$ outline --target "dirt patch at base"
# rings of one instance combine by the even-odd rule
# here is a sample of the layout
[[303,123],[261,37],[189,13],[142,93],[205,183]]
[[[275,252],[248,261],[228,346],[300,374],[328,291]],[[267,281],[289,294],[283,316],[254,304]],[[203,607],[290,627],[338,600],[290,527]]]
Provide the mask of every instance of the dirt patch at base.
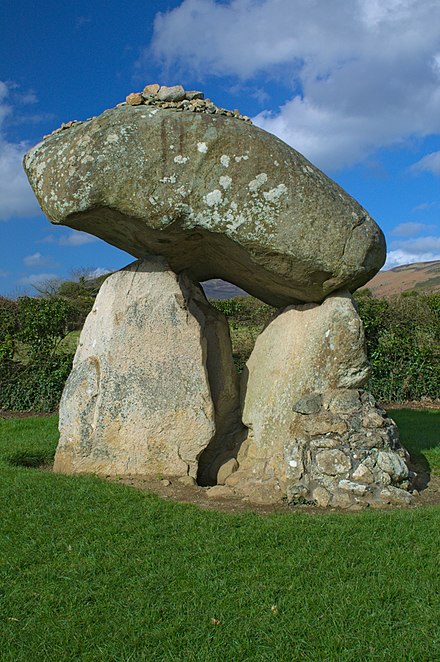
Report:
[[[140,490],[156,494],[162,498],[168,500],[196,505],[204,509],[235,513],[240,512],[253,512],[264,515],[277,513],[298,512],[306,512],[311,514],[342,513],[353,512],[353,511],[330,508],[325,509],[310,505],[289,505],[284,501],[272,504],[261,504],[236,496],[222,498],[209,496],[209,488],[181,484],[178,479],[156,479],[144,476],[128,476],[124,477],[106,477],[107,480],[124,484]],[[418,508],[433,505],[440,504],[440,476],[430,476],[422,472],[418,474],[420,491],[414,497],[414,503],[410,506],[403,506],[403,508]],[[402,506],[393,506],[384,504],[380,509],[388,510],[393,509],[402,509]]]
[[[203,509],[232,513],[245,512],[252,512],[263,515],[268,515],[276,513],[305,512],[312,514],[349,513],[367,509],[363,508],[346,510],[336,508],[319,508],[315,506],[306,504],[300,505],[290,505],[284,500],[271,504],[256,503],[237,495],[220,498],[207,495],[210,488],[194,485],[187,485],[180,483],[178,478],[156,478],[149,476],[100,476],[104,480],[126,485],[139,490],[155,494],[166,500],[195,505]],[[430,474],[426,472],[426,462],[422,456],[419,460],[413,461],[412,466],[417,473],[416,490],[413,504],[409,506],[400,506],[384,504],[373,509],[390,510],[406,508],[412,509],[440,504],[440,476]],[[53,465],[39,466],[39,470],[53,472]]]
[[[143,491],[154,493],[166,500],[196,505],[204,509],[226,512],[253,512],[264,515],[276,513],[299,512],[306,512],[311,514],[344,513],[353,511],[331,508],[322,509],[311,505],[290,505],[281,500],[273,504],[264,504],[252,502],[248,499],[237,496],[219,497],[208,496],[209,488],[182,484],[175,478],[143,476],[134,476],[114,477],[108,476],[103,479],[124,484]],[[398,506],[384,505],[379,508],[384,510],[408,508],[417,508],[440,504],[440,476],[430,475],[424,457],[420,456],[412,458],[414,471],[418,474],[416,484],[417,492],[414,497],[414,503],[410,506]],[[424,401],[400,403],[389,403],[380,405],[386,410],[399,409],[435,409],[440,410],[440,401]],[[0,419],[23,418],[34,416],[50,416],[53,414],[32,412],[12,412],[0,409]],[[39,466],[39,470],[53,471],[52,465]]]

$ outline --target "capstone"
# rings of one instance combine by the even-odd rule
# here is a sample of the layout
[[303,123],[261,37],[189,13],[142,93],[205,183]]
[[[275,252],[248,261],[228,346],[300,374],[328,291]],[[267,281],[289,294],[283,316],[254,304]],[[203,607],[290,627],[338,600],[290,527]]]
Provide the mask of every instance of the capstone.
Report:
[[[170,101],[162,99],[183,94],[180,85],[170,88],[162,87],[145,100],[141,93],[131,93],[125,103],[85,122],[71,122],[29,151],[24,160],[25,169],[42,209],[51,221],[93,234],[139,258],[152,253],[164,256],[174,273],[184,272],[196,283],[216,276],[233,283],[276,307],[301,302],[320,302],[332,292],[342,288],[353,290],[367,282],[382,266],[385,256],[385,245],[382,232],[364,209],[342,189],[297,152],[277,138],[239,118],[234,112],[219,113],[210,101],[198,98]],[[190,107],[195,112],[176,112]]]

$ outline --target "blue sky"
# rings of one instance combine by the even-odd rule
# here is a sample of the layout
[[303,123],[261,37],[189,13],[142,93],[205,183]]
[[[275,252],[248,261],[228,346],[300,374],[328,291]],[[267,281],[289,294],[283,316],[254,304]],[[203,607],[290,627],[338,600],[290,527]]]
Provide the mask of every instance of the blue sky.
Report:
[[119,268],[130,262],[131,257],[93,237],[51,224],[45,219],[30,189],[21,166],[22,153],[63,122],[91,117],[123,100],[129,92],[142,90],[147,83],[183,84],[186,89],[202,89],[217,105],[239,110],[253,118],[254,123],[284,139],[337,181],[369,211],[385,232],[388,245],[388,266],[440,259],[440,3],[436,0],[134,0],[127,3],[114,0],[41,1],[5,0],[0,10],[0,294],[11,296],[36,292],[32,285],[56,278],[69,278],[74,270],[87,269],[98,273]]

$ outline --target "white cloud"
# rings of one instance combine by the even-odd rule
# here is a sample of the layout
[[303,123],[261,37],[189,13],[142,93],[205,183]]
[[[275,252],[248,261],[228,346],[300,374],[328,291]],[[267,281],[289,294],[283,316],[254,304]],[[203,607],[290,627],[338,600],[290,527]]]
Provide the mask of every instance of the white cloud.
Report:
[[87,280],[91,280],[102,276],[111,273],[111,269],[101,267],[97,267],[89,272],[88,277],[87,275]]
[[387,260],[382,270],[387,270],[397,266],[422,262],[428,262],[440,260],[440,252],[414,253],[399,249],[390,251],[387,255]]
[[0,220],[7,220],[14,217],[31,216],[39,212],[39,206],[28,182],[22,166],[22,157],[29,147],[28,143],[22,142],[16,143],[8,141],[4,132],[4,123],[11,110],[7,102],[9,91],[8,86],[0,80]]
[[54,235],[50,234],[51,235],[47,235],[43,238],[37,241],[36,243],[43,244],[53,244],[57,242],[57,241]]
[[56,274],[50,273],[41,273],[39,274],[31,274],[27,276],[20,279],[20,283],[26,285],[32,285],[42,283],[48,281],[58,280],[60,278]]
[[[97,241],[96,237],[80,231],[74,231],[67,236],[63,236],[59,238],[58,243],[63,246],[67,246],[76,247],[80,246]],[[51,243],[48,240],[47,243]]]
[[415,254],[428,253],[440,253],[440,236],[428,236],[426,237],[421,237],[413,239],[394,241],[390,244],[392,249],[401,249]]
[[402,236],[410,237],[420,233],[420,232],[427,231],[435,230],[435,225],[413,222],[406,222],[398,225],[391,230],[391,234],[397,236]]
[[55,261],[51,258],[43,255],[39,252],[34,253],[34,254],[24,257],[23,262],[27,267],[46,267],[55,266]]
[[426,155],[412,166],[411,169],[414,172],[422,172],[426,171],[436,175],[440,175],[440,151],[436,151]]
[[22,96],[21,100],[23,104],[32,104],[37,103],[38,99],[35,93],[32,89],[31,89],[26,92]]
[[412,209],[412,212],[426,211],[428,209],[435,207],[439,204],[438,201],[432,201],[428,202],[424,202],[419,204]]
[[387,255],[387,259],[385,264],[384,269],[389,269],[400,265],[418,262],[427,262],[440,260],[440,236],[428,236],[395,241],[391,243],[391,249]]
[[440,5],[437,0],[342,0],[305,2],[300,0],[235,0],[227,3],[210,0],[185,0],[173,10],[156,15],[152,44],[144,58],[156,56],[169,71],[188,72],[198,75],[236,76],[243,80],[251,80],[259,75],[257,87],[261,87],[261,74],[266,77],[269,93],[272,79],[283,82],[291,97],[276,113],[264,112],[255,117],[256,124],[282,138],[323,168],[335,169],[362,159],[379,147],[399,144],[407,138],[440,132],[440,90],[439,81]]

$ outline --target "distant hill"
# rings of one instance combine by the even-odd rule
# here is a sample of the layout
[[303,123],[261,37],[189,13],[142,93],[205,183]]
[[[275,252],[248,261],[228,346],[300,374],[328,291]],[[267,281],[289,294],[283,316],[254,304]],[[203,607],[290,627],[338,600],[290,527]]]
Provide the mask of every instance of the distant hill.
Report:
[[[440,292],[440,261],[435,261],[402,265],[386,271],[381,271],[365,285],[376,296],[389,296],[410,290],[433,292]],[[239,296],[248,296],[247,292],[232,284],[220,279],[211,279],[201,284],[208,299],[215,299],[224,300]],[[106,274],[97,278],[86,280],[86,286],[95,296],[104,281],[110,274]]]
[[237,286],[220,279],[212,279],[201,283],[207,299],[220,299],[224,300],[239,296],[246,296],[249,294]]
[[[440,292],[440,260],[438,261],[424,262],[398,266],[389,270],[380,272],[364,287],[370,289],[375,296],[385,297],[411,290],[433,292]],[[227,299],[239,296],[247,296],[246,292],[238,287],[220,279],[213,279],[202,283],[207,298],[216,299]]]
[[411,290],[431,292],[440,292],[440,260],[438,261],[424,262],[398,266],[392,269],[380,272],[374,276],[364,287],[370,289],[374,296],[382,297],[386,297],[390,296]]

